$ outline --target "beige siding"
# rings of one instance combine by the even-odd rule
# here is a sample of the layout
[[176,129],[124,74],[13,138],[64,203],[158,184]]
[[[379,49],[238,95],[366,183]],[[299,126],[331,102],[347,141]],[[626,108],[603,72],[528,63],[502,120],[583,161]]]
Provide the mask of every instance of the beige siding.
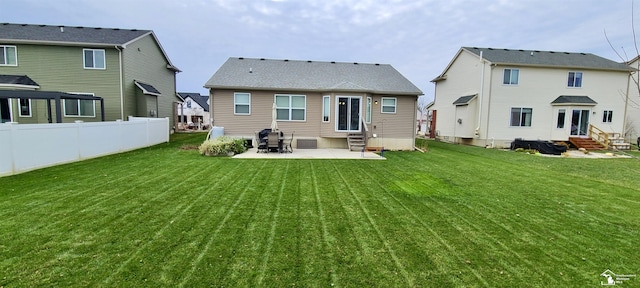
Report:
[[[29,45],[17,45],[18,67],[6,66],[0,66],[0,74],[13,75],[27,75],[40,85],[40,91],[52,91],[71,92],[92,93],[99,97],[104,98],[106,120],[119,119],[119,92],[118,79],[119,71],[118,50],[109,48],[105,49],[106,69],[102,70],[96,69],[83,69],[83,48],[103,49],[91,47],[72,47]],[[32,119],[41,122],[47,121],[45,100],[35,100],[31,102],[35,108],[33,112],[36,116]],[[76,120],[91,121],[100,121],[100,107],[98,102],[95,103],[96,117],[63,117],[63,122],[72,122]],[[55,122],[55,106],[52,100],[52,114]],[[27,119],[17,119],[27,124]]]
[[[168,63],[157,43],[151,35],[148,35],[130,44],[123,50],[124,68],[124,75],[123,82],[125,119],[128,115],[147,117],[149,116],[149,110],[154,108],[150,106],[146,107],[145,111],[140,111],[137,104],[139,99],[136,98],[138,88],[134,85],[134,80],[142,82],[153,86],[160,91],[162,95],[157,97],[157,117],[169,117],[172,124],[174,115],[173,111],[176,91],[175,78],[175,72],[167,68]],[[141,103],[148,103],[145,98]]]

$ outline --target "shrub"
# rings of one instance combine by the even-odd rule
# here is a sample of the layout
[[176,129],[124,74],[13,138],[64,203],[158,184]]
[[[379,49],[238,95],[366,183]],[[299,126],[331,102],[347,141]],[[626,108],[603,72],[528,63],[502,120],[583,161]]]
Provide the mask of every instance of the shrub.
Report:
[[221,136],[214,139],[207,140],[199,146],[199,150],[200,154],[208,156],[224,156],[242,153],[246,151],[245,140],[241,138],[237,138],[226,136]]

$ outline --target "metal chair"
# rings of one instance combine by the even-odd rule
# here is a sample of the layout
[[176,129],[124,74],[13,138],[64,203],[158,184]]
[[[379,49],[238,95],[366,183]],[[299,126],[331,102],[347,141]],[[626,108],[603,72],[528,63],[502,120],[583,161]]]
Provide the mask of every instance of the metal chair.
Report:
[[292,153],[293,152],[292,145],[293,138],[295,131],[291,133],[291,137],[289,138],[285,138],[283,141],[283,152],[290,153]]
[[278,132],[271,132],[268,134],[267,141],[268,151],[272,151],[275,150],[279,152],[281,152],[281,146],[279,136],[280,133]]
[[255,134],[255,143],[257,143],[257,153],[267,153],[268,151],[268,147],[267,143],[264,139],[260,137],[260,135],[258,131],[256,131]]

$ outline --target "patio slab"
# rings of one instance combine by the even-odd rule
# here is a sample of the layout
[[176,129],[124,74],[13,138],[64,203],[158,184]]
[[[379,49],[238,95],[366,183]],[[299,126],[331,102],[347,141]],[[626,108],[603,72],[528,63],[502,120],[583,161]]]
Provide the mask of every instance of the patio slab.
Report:
[[264,153],[257,153],[257,148],[252,148],[241,154],[234,155],[233,158],[252,159],[355,159],[378,160],[386,160],[386,158],[382,157],[378,154],[371,152],[362,152],[350,151],[347,149],[294,149],[293,153],[278,153],[274,152]]

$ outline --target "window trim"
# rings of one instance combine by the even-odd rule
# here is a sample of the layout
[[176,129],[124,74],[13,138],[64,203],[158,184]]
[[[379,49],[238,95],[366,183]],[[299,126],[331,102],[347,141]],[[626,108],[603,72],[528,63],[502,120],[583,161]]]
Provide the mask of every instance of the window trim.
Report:
[[372,118],[372,97],[367,97],[367,101],[365,109],[366,109],[365,122],[367,124],[371,124]]
[[[515,86],[519,85],[519,70],[521,69],[515,68],[504,68],[503,71],[503,83],[501,84],[508,86]],[[505,83],[505,75],[507,70],[509,70],[509,83]],[[515,83],[511,83],[513,82],[513,72],[516,71],[517,71],[517,78]]]
[[[288,119],[276,119],[276,121],[298,122],[306,122],[307,102],[307,97],[306,95],[298,94],[274,94],[274,103],[276,103],[276,110],[281,109],[288,109]],[[304,98],[304,108],[295,108],[291,106],[292,104],[291,98],[295,96],[300,96]],[[289,97],[289,102],[288,100],[289,106],[287,107],[279,107],[277,106],[277,102],[276,100],[278,96],[283,97]],[[299,110],[299,109],[303,109],[304,111],[302,120],[296,119],[292,119],[292,112],[294,109]]]
[[[384,114],[396,114],[397,112],[397,105],[398,105],[397,101],[397,97],[381,97],[381,113]],[[392,107],[384,104],[385,101],[383,100],[390,100],[388,99],[394,100],[394,105],[392,106],[394,110],[393,112],[386,112],[384,111],[384,107]]]
[[[581,88],[583,87],[584,77],[584,73],[580,71],[568,71],[567,76],[567,88]],[[576,78],[575,76],[579,73],[580,75],[580,86],[575,86],[576,84]],[[569,82],[571,73],[574,73],[573,82],[572,80],[573,85],[572,86],[568,85],[570,84]]]
[[602,121],[603,123],[607,123],[609,124],[613,123],[613,110],[603,110],[603,114]]
[[[11,66],[15,67],[18,66],[17,47],[18,46],[8,45],[0,45],[0,47],[2,51],[4,59],[4,63],[0,63],[0,66]],[[7,60],[10,57],[7,57],[8,53],[7,51],[8,49],[6,48],[13,48],[13,55],[15,60],[15,64],[9,64]]]
[[[96,109],[95,100],[73,99],[62,99],[63,115],[64,117],[75,118],[95,118],[96,116]],[[92,101],[92,106],[93,116],[87,115],[80,115],[80,101],[83,101],[81,100],[88,101]],[[66,109],[66,101],[68,100],[73,100],[77,101],[78,105],[78,115],[68,115]],[[94,93],[72,92],[67,92],[70,94],[95,96],[95,94]]]
[[[31,99],[20,99],[19,97],[18,102],[19,117],[23,117],[27,118],[28,117],[32,117],[32,106]],[[22,105],[21,101],[23,100],[27,100],[27,102],[29,113],[25,115],[22,114]]]
[[325,123],[330,123],[330,122],[331,116],[330,118],[331,110],[331,104],[330,96],[328,95],[324,95],[323,98],[323,103],[322,118],[322,122]]
[[[83,65],[84,69],[91,70],[106,70],[107,66],[106,59],[106,53],[105,49],[96,49],[84,48],[82,53]],[[103,55],[103,57],[104,67],[95,67],[96,51],[101,51]],[[93,67],[89,67],[87,66],[85,54],[88,51],[92,52],[93,62]]]
[[[533,121],[533,108],[527,107],[511,107],[509,111],[510,111],[510,116],[509,127],[532,127]],[[523,110],[525,109],[529,109],[531,117],[530,115],[529,125],[526,125],[526,123],[523,124]],[[513,110],[515,109],[520,109],[518,123],[518,125],[513,125]]]
[[[243,115],[241,116],[251,115],[251,93],[247,92],[234,92],[234,110],[233,108],[234,115]],[[236,96],[240,94],[249,96],[248,97],[248,103],[238,103],[237,100]],[[237,110],[237,106],[239,105],[247,105],[248,107],[249,108],[247,113],[238,113]]]

